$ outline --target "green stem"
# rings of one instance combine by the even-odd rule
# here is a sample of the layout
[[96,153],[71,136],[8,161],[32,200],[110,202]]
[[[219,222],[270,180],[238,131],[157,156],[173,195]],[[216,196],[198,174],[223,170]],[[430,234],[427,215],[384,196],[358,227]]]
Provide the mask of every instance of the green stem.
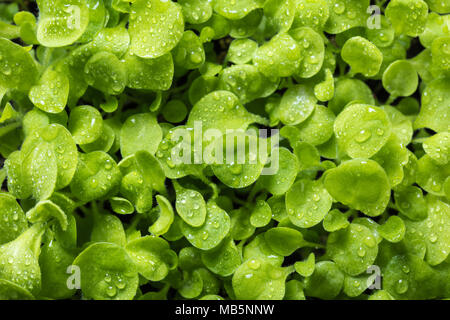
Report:
[[286,274],[287,277],[290,274],[295,272],[295,268],[294,265],[291,265],[286,267],[285,266],[284,270]]
[[397,97],[393,95],[390,95],[386,102],[385,103],[386,105],[390,105],[394,102]]
[[325,249],[326,247],[325,245],[314,243],[306,241],[303,242],[303,247],[311,247],[317,249]]
[[15,122],[13,123],[12,123],[2,127],[0,127],[0,137],[1,137],[9,133],[22,125],[21,124],[20,122]]
[[247,206],[248,205],[247,201],[244,201],[238,198],[234,195],[232,197],[233,202],[237,202],[235,203],[239,204],[243,206]]
[[97,203],[96,201],[92,201],[91,203],[91,207],[92,211],[95,216],[98,216],[99,212]]
[[213,194],[211,199],[214,200],[218,198],[220,190],[219,189],[216,184],[215,184],[208,179],[204,174],[202,174],[198,176],[202,182],[209,186],[212,189],[213,193]]

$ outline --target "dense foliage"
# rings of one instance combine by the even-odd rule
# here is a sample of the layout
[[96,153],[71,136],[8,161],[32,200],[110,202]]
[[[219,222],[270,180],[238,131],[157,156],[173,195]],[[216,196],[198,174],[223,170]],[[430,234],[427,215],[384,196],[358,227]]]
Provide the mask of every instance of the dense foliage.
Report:
[[[7,299],[369,299],[450,299],[450,2],[438,0],[178,0],[19,0],[0,4],[0,152],[3,164],[0,170],[0,299]],[[192,145],[201,145],[203,152],[214,148],[214,143],[194,130],[197,122],[205,129],[218,129],[222,135],[213,141],[227,139],[227,129],[241,130],[246,144],[269,144],[278,135],[256,136],[244,131],[250,128],[279,129],[281,143],[267,156],[256,159],[249,149],[244,156],[248,163],[223,164],[198,161],[180,163],[173,160],[178,128],[193,134]],[[276,159],[280,166],[274,175],[261,174]],[[381,270],[381,288],[372,286],[377,269]],[[75,288],[80,275],[81,290]]]

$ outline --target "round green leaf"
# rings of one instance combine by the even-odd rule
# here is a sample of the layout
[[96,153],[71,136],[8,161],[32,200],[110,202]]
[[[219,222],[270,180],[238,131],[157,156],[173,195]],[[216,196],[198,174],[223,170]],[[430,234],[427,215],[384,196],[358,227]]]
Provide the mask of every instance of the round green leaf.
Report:
[[305,279],[304,288],[305,286],[305,295],[324,299],[333,299],[337,297],[341,290],[343,286],[344,282],[344,275],[335,263],[331,261],[321,261],[316,264],[314,269],[314,273],[309,277]]
[[379,72],[383,59],[383,55],[379,49],[372,43],[366,39],[358,36],[349,39],[344,45],[341,52],[341,56],[344,61],[349,64],[351,68],[351,72],[355,74],[360,73],[367,77],[375,76]]
[[146,236],[129,242],[126,246],[126,250],[136,265],[138,272],[147,279],[153,281],[160,281],[166,277],[170,270],[174,269],[177,264],[177,257],[175,252],[171,250],[168,242],[161,238],[150,236]]
[[383,86],[391,95],[395,97],[402,96],[409,96],[415,92],[418,86],[418,77],[417,73],[409,62],[405,60],[397,60],[388,66],[388,68],[384,71],[382,80],[383,82]]
[[184,221],[188,224],[194,227],[199,227],[203,225],[205,221],[206,215],[206,204],[204,199],[200,192],[192,189],[188,189],[184,188],[174,181],[174,185],[176,193],[176,208],[177,212]]
[[99,111],[93,107],[85,105],[86,106],[79,106],[72,109],[69,118],[68,128],[72,135],[74,140],[78,144],[85,144],[93,142],[99,138],[102,133],[103,121],[102,117]]
[[130,258],[125,249],[115,244],[102,242],[93,244],[88,247],[79,254],[73,263],[80,268],[81,280],[81,288],[85,297],[100,300],[130,300],[134,298],[138,285],[138,278],[137,269],[132,259]]
[[311,115],[315,108],[317,100],[312,89],[304,85],[297,85],[290,88],[284,93],[281,101],[279,107],[280,120],[287,125],[295,125],[303,122]]
[[56,189],[61,189],[69,185],[75,173],[78,161],[78,156],[75,142],[70,133],[66,128],[58,124],[50,124],[37,130],[26,138],[22,147],[22,151],[25,156],[33,152],[40,144],[46,144],[51,152],[55,157],[57,168],[57,172]]
[[129,30],[131,39],[129,52],[143,58],[157,58],[167,53],[175,47],[180,40],[183,34],[184,24],[182,10],[180,5],[171,1],[155,0],[137,0],[132,3],[130,17]]
[[360,224],[352,223],[348,228],[334,232],[329,237],[327,243],[327,252],[341,270],[350,275],[354,276],[366,271],[368,267],[374,263],[378,253],[378,245],[372,232],[366,227]]
[[120,135],[120,147],[123,158],[133,154],[134,154],[138,151],[147,151],[149,154],[154,155],[162,139],[162,131],[153,114],[146,113],[144,114],[136,114],[131,116],[127,119],[122,127]]
[[121,174],[114,159],[107,154],[101,151],[95,151],[87,154],[79,153],[79,159],[76,171],[70,186],[71,192],[79,199],[85,202],[101,198],[118,190],[121,177]]
[[284,268],[274,266],[264,260],[254,259],[249,259],[240,266],[233,275],[232,284],[237,299],[242,300],[280,300],[284,297],[285,291],[285,284],[286,278],[290,272]]
[[220,246],[212,250],[208,251],[202,251],[201,256],[202,261],[207,268],[212,272],[221,276],[226,277],[232,275],[241,264],[241,255],[233,240],[229,239],[228,241],[224,241]]
[[124,89],[127,83],[127,77],[125,65],[113,53],[102,51],[92,56],[87,62],[84,68],[85,80],[91,86],[105,93],[105,94],[114,95],[120,94]]
[[266,242],[273,251],[279,255],[284,256],[289,256],[297,250],[305,245],[306,243],[303,239],[303,235],[297,230],[285,227],[276,227],[269,230],[265,232],[264,237]]
[[269,41],[257,49],[253,57],[254,64],[262,74],[269,78],[280,77],[287,77],[293,75],[295,71],[299,68],[301,59],[301,50],[299,44],[288,34],[278,34]]
[[385,12],[387,17],[392,23],[396,34],[404,34],[412,37],[416,37],[424,31],[428,14],[428,4],[422,0],[394,0],[389,2]]
[[377,216],[383,213],[390,199],[390,187],[388,178],[384,170],[379,164],[372,160],[354,159],[343,163],[336,168],[328,170],[325,175],[324,184],[326,189],[334,199],[354,209],[359,210],[369,216]]
[[205,221],[203,225],[199,227],[193,227],[185,223],[182,224],[182,233],[191,244],[195,247],[204,250],[209,250],[218,246],[220,243],[230,231],[230,219],[227,213],[216,205],[213,201],[209,201],[206,206],[207,212]]
[[294,225],[304,228],[309,228],[320,223],[331,208],[332,202],[332,198],[325,188],[321,181],[299,180],[290,188],[286,195],[286,207],[289,218]]
[[69,93],[69,82],[68,77],[61,73],[48,68],[41,77],[37,85],[33,86],[30,90],[29,95],[30,99],[36,107],[46,112],[53,113],[58,113],[64,110],[66,105]]
[[339,145],[351,158],[370,158],[384,146],[390,137],[392,130],[392,126],[386,113],[380,108],[362,104],[353,104],[344,109],[337,117],[334,126],[334,131]]
[[38,0],[37,4],[39,8],[39,22],[37,28],[37,39],[39,43],[47,47],[61,47],[69,45],[73,43],[80,38],[88,26],[89,20],[89,8],[86,0],[54,0],[50,1]]

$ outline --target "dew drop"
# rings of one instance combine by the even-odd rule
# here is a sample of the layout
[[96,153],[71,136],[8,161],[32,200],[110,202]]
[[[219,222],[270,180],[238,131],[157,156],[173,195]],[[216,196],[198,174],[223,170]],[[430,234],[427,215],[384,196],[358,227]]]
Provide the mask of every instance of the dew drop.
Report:
[[395,289],[398,294],[402,294],[406,292],[408,289],[408,284],[407,280],[401,279],[397,282]]
[[358,143],[362,143],[368,140],[371,136],[371,132],[363,129],[358,134],[355,139]]
[[248,265],[251,269],[256,270],[260,268],[260,262],[257,260],[253,259],[249,261]]

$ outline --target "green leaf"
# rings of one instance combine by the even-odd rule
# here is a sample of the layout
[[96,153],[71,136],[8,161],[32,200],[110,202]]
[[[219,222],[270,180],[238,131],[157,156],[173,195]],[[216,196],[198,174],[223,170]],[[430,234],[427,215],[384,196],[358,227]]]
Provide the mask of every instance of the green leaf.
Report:
[[347,217],[341,212],[337,209],[332,209],[334,210],[329,211],[327,215],[325,217],[323,221],[323,226],[325,230],[329,232],[333,232],[338,230],[347,228],[349,224]]
[[355,276],[366,271],[369,266],[373,264],[377,256],[378,250],[378,246],[374,236],[370,229],[362,225],[353,222],[348,228],[334,232],[329,237],[327,243],[327,253],[342,271],[350,275]]
[[39,257],[39,264],[41,271],[42,286],[40,295],[48,298],[57,299],[66,299],[71,297],[75,294],[75,289],[71,289],[67,287],[68,276],[67,269],[72,263],[76,255],[64,248],[63,248],[60,242],[48,235],[43,247],[41,249],[41,253]]
[[127,119],[122,127],[120,135],[120,147],[123,158],[124,157],[134,154],[138,151],[147,151],[149,154],[154,155],[162,138],[162,131],[153,114],[147,113],[145,114],[136,114],[131,116]]
[[413,94],[416,90],[418,86],[418,77],[417,73],[412,66],[411,63],[406,60],[397,60],[390,64],[384,72],[382,80],[383,82],[383,86],[391,95],[395,97],[402,96],[409,96]]
[[283,263],[284,257],[280,255],[273,251],[265,239],[264,234],[259,234],[247,245],[244,247],[243,256],[244,261],[254,258],[254,259],[266,261],[272,265],[280,267]]
[[344,281],[344,275],[339,269],[334,262],[330,261],[321,261],[316,264],[313,274],[309,277],[305,279],[304,285],[305,295],[328,300],[336,298],[340,292],[343,287]]
[[169,272],[177,266],[177,257],[175,252],[171,250],[168,242],[160,238],[152,236],[147,236],[131,241],[126,245],[126,249],[131,258],[135,262],[138,272],[147,279],[153,281],[159,281],[165,278]]
[[416,181],[418,185],[426,191],[432,194],[440,196],[444,196],[445,194],[444,188],[446,180],[450,174],[450,162],[444,165],[440,165],[436,162],[426,153],[423,157],[418,160],[417,165],[417,172]]
[[425,241],[426,247],[426,253],[425,260],[431,265],[437,265],[444,261],[448,256],[450,252],[450,241],[449,236],[450,222],[449,218],[450,212],[450,207],[447,203],[443,202],[432,196],[427,196],[428,212],[427,218],[421,221],[412,221],[406,220],[405,222],[407,234],[413,234],[418,233],[421,239]]
[[286,194],[286,207],[289,218],[294,225],[303,228],[309,228],[320,223],[331,208],[332,202],[332,198],[323,184],[320,180],[315,181],[305,180],[299,180],[292,186]]
[[149,232],[157,236],[164,234],[168,231],[170,227],[174,220],[174,214],[172,206],[168,199],[160,195],[157,195],[156,198],[158,205],[159,212],[158,217],[154,224],[149,227]]
[[189,30],[184,32],[182,37],[172,52],[173,57],[175,65],[189,70],[199,68],[205,61],[205,52],[202,43],[199,38],[193,31]]
[[49,144],[43,142],[36,145],[34,149],[24,156],[23,162],[22,164],[24,172],[24,183],[28,184],[31,188],[31,192],[34,198],[38,200],[43,200],[48,199],[55,190],[58,175],[57,174],[57,157]]
[[395,202],[399,211],[404,215],[410,219],[416,221],[425,219],[427,216],[427,205],[421,189],[417,187],[413,186],[408,186],[406,187],[402,187],[394,191],[394,196]]
[[242,206],[241,208],[230,211],[231,221],[231,235],[234,240],[244,240],[250,238],[254,234],[256,229],[250,222],[250,218],[251,214],[250,210]]
[[[218,179],[226,185],[232,188],[244,188],[254,183],[262,173],[267,157],[264,153],[254,149],[262,148],[260,139],[254,135],[239,132],[235,133],[229,133],[216,140],[221,148],[220,142],[224,141],[222,145],[223,150],[222,155],[215,154],[217,164],[214,163],[211,167],[214,174]],[[232,155],[232,160],[228,155]]]
[[269,0],[264,3],[264,14],[267,20],[267,24],[266,28],[274,33],[280,33],[288,31],[291,27],[294,20],[296,9],[296,4],[297,4],[295,0]]
[[389,139],[387,143],[371,158],[378,162],[382,166],[386,173],[389,179],[391,187],[393,187],[401,183],[404,177],[403,166],[407,164],[408,160],[408,153],[406,148],[402,144],[393,134]]
[[119,197],[112,197],[109,201],[111,205],[112,210],[116,213],[125,215],[132,214],[134,211],[134,207],[132,203],[126,199]]
[[34,298],[32,294],[27,290],[18,285],[13,282],[7,280],[1,279],[0,280],[0,298],[3,300],[34,300]]
[[[22,288],[34,295],[38,294],[41,288],[41,274],[38,259],[40,252],[41,239],[44,232],[44,227],[40,224],[36,224],[23,232],[19,237],[12,241],[4,244],[0,246],[0,278],[9,281]],[[22,274],[27,273],[29,277],[25,278]],[[10,286],[14,288],[14,285]]]
[[288,34],[278,34],[268,42],[258,48],[254,54],[253,59],[254,64],[258,69],[262,73],[267,77],[287,77],[293,75],[295,71],[299,68],[301,59],[301,52],[300,45]]
[[282,195],[287,192],[294,182],[296,177],[299,170],[299,162],[296,156],[287,149],[282,147],[280,148],[275,148],[272,152],[273,161],[278,161],[279,165],[278,171],[272,175],[264,175],[259,177],[257,184],[268,191],[274,195]]
[[358,36],[349,39],[344,45],[342,49],[341,54],[343,60],[350,65],[352,74],[360,73],[367,77],[375,76],[379,72],[383,59],[383,55],[379,49],[372,43],[366,39]]
[[202,250],[209,250],[217,247],[220,243],[230,231],[230,219],[227,213],[216,205],[213,201],[209,201],[206,206],[207,212],[205,222],[201,227],[193,227],[183,222],[181,231],[186,238],[193,246]]
[[44,73],[37,84],[30,89],[29,96],[30,99],[36,107],[46,112],[53,113],[58,113],[64,110],[66,105],[69,93],[69,80],[63,73],[55,71],[50,68],[48,68]]
[[333,125],[336,117],[330,109],[321,105],[316,105],[313,112],[310,117],[303,122],[297,125],[297,127],[299,130],[298,134],[300,139],[315,146],[325,143],[332,137],[334,132]]
[[444,165],[449,162],[450,158],[450,132],[443,132],[434,135],[426,139],[423,143],[423,147],[426,153],[436,162],[441,165]]
[[80,253],[72,263],[80,268],[81,280],[81,289],[85,297],[100,300],[130,300],[134,298],[138,285],[138,276],[137,269],[132,259],[130,258],[125,249],[115,244],[102,242],[92,244]]
[[207,21],[211,18],[212,14],[212,3],[207,0],[181,0],[177,2],[181,5],[184,18],[185,18],[186,22],[193,24],[198,24],[203,23]]
[[223,243],[216,248],[208,251],[201,251],[201,257],[202,261],[207,268],[212,272],[218,275],[225,277],[232,275],[241,264],[242,260],[239,250],[232,239],[224,240]]
[[255,205],[252,212],[250,218],[250,224],[257,228],[263,227],[269,224],[272,218],[272,212],[270,207],[266,202],[262,200],[258,200]]
[[93,242],[105,242],[112,243],[116,244],[120,246],[125,246],[127,241],[125,233],[124,228],[119,218],[111,214],[107,213],[103,213],[93,212],[93,224],[90,239]]
[[378,231],[381,236],[388,241],[394,243],[396,243],[402,240],[405,234],[405,229],[406,231],[405,225],[402,219],[397,216],[391,216],[384,224],[378,227]]
[[80,38],[88,26],[89,22],[89,8],[86,0],[55,0],[47,1],[39,0],[37,2],[40,14],[39,21],[37,28],[37,39],[40,44],[49,47],[62,47],[72,44]]
[[387,292],[397,299],[415,299],[419,300],[424,299],[434,299],[438,294],[437,290],[440,286],[438,283],[438,278],[434,276],[434,273],[428,264],[415,255],[400,255],[394,257],[388,264],[384,273],[384,283]]
[[206,95],[199,101],[195,104],[190,113],[187,122],[187,126],[193,128],[195,121],[202,121],[203,130],[206,131],[211,128],[219,130],[225,133],[225,128],[229,130],[240,129],[246,130],[249,124],[256,122],[261,123],[259,122],[265,123],[261,117],[250,113],[243,107],[236,96],[230,92],[221,90],[212,92]]
[[38,70],[37,65],[30,53],[24,48],[4,38],[0,38],[0,57],[3,57],[0,60],[0,98],[2,98],[5,91],[9,89],[15,89],[26,92],[35,84],[38,79]]
[[281,300],[285,293],[285,284],[286,278],[291,271],[286,268],[277,267],[272,265],[266,261],[257,259],[249,259],[242,264],[235,272],[232,279],[232,286],[238,300]]
[[31,196],[31,192],[32,186],[27,183],[24,169],[26,169],[22,166],[23,158],[23,154],[19,151],[15,151],[9,155],[5,162],[5,167],[8,179],[7,180],[7,184],[9,192],[16,197],[20,199],[25,199]]
[[390,187],[387,175],[381,166],[373,160],[354,159],[343,163],[336,168],[327,171],[324,180],[324,185],[326,189],[334,199],[354,209],[359,210],[369,216],[377,216],[383,213],[390,199]]
[[164,55],[174,48],[180,40],[183,34],[184,21],[181,6],[171,1],[153,0],[149,1],[145,0],[137,0],[132,3],[131,9],[129,29],[131,39],[129,52],[143,58],[156,58]]
[[125,66],[125,64],[118,59],[115,54],[106,51],[102,51],[93,55],[87,62],[84,68],[84,77],[87,84],[109,95],[116,95],[122,92],[127,84],[127,72]]
[[303,240],[303,235],[297,230],[285,227],[276,227],[269,230],[265,232],[264,236],[267,243],[272,250],[279,255],[284,256],[289,256],[295,252],[298,249],[306,245],[308,243]]
[[47,154],[50,151],[49,160],[53,158],[53,154],[56,161],[57,171],[56,189],[58,190],[64,188],[71,182],[76,170],[78,159],[76,145],[70,133],[66,128],[59,124],[49,124],[38,129],[28,136],[25,140],[22,146],[22,152],[25,158],[26,157],[34,152],[40,146],[45,144],[48,148]]
[[173,183],[176,193],[176,208],[177,212],[184,222],[194,227],[199,227],[203,225],[205,221],[206,215],[206,204],[204,199],[201,193],[195,190],[191,189],[183,188],[175,179]]
[[314,253],[311,253],[305,261],[299,261],[295,262],[294,266],[297,273],[304,277],[310,277],[313,273],[315,269],[315,257]]
[[404,34],[412,37],[416,37],[424,31],[427,19],[428,11],[428,7],[427,3],[421,0],[393,0],[387,5],[385,13],[387,18],[390,20],[393,25],[396,34]]
[[366,104],[371,105],[375,105],[375,101],[371,90],[369,86],[365,83],[359,79],[339,78],[336,83],[335,94],[332,100],[329,102],[328,106],[336,115],[340,113],[350,102],[355,101],[362,101]]
[[312,89],[304,85],[296,85],[289,89],[284,93],[281,101],[279,106],[280,120],[286,125],[295,125],[299,124],[303,122],[311,115],[315,108],[317,100]]
[[77,169],[70,185],[70,189],[74,196],[81,200],[86,202],[104,197],[107,195],[114,193],[118,190],[121,177],[121,174],[114,159],[107,154],[101,151],[95,151],[87,154],[79,153],[79,159]]
[[14,197],[8,194],[4,193],[0,193],[0,206],[2,210],[0,214],[0,245],[14,240],[27,229],[28,225],[27,224],[25,215],[22,209],[19,205]]
[[33,223],[41,222],[44,223],[54,218],[58,221],[59,225],[63,231],[67,230],[68,224],[67,216],[61,208],[50,200],[44,200],[46,201],[41,201],[36,204],[36,206],[26,213],[26,216],[29,221]]
[[263,6],[263,1],[259,0],[238,0],[234,1],[222,0],[218,0],[214,2],[214,11],[224,17],[228,19],[233,20],[241,19],[254,10]]
[[334,129],[339,147],[343,149],[351,158],[370,158],[376,153],[387,143],[392,131],[392,126],[386,113],[381,108],[363,104],[351,104],[338,115],[334,124]]
[[264,98],[272,94],[277,89],[278,79],[274,79],[268,78],[258,71],[258,70],[254,65],[240,64],[242,65],[237,65],[226,68],[220,73],[219,80],[219,88],[229,91],[235,94],[244,104],[259,98]]
[[327,0],[329,9],[330,16],[325,25],[325,31],[332,34],[337,34],[345,31],[351,28],[359,26],[365,26],[367,22],[368,15],[367,13],[370,2],[369,0]]
[[303,27],[295,29],[289,31],[290,35],[297,41],[301,49],[302,53],[302,60],[298,69],[294,75],[301,78],[310,78],[318,73],[321,69],[324,61],[324,57],[325,51],[324,42],[320,34],[315,31],[311,28],[307,27]]
[[450,97],[450,82],[445,79],[437,79],[429,83],[422,94],[422,103],[420,112],[414,124],[415,129],[426,127],[438,132],[450,131],[450,126],[447,120],[449,117],[449,111],[447,107],[449,105]]
[[254,54],[258,46],[257,42],[250,39],[236,39],[231,42],[227,55],[227,59],[231,62],[237,64],[245,64],[251,61]]
[[103,120],[101,115],[99,111],[93,107],[86,105],[84,106],[79,106],[72,109],[69,118],[68,128],[72,135],[74,140],[78,144],[86,144],[91,143],[98,139],[102,133],[103,124]]

